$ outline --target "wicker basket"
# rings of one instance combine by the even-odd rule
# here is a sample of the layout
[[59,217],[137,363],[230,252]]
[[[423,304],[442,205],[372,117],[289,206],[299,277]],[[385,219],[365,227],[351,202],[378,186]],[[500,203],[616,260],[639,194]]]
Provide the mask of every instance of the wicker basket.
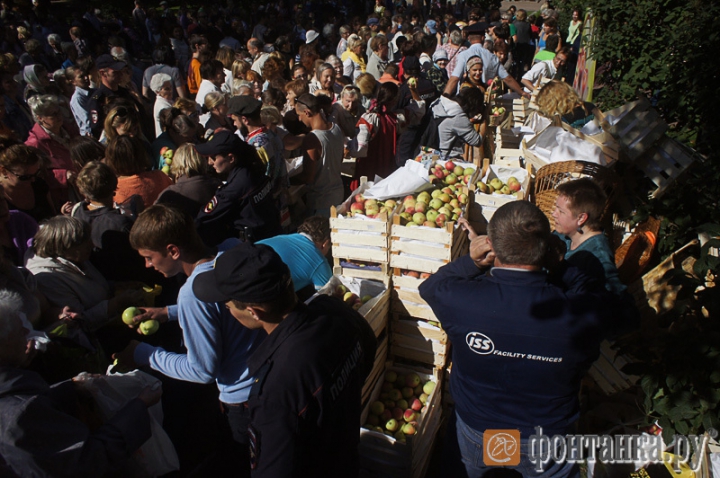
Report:
[[603,224],[611,220],[612,216],[610,210],[615,189],[616,178],[610,169],[597,164],[581,161],[566,161],[546,165],[539,169],[536,175],[533,196],[531,200],[540,208],[550,221],[551,229],[555,227],[552,214],[557,196],[556,186],[564,182],[585,177],[590,177],[599,183],[607,195],[607,199],[601,220]]

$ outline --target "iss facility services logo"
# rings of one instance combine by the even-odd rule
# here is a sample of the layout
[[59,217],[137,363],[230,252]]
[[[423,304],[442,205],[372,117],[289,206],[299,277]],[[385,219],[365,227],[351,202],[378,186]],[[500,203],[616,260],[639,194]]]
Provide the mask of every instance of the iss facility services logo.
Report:
[[484,446],[483,455],[483,461],[486,466],[517,466],[520,462],[520,430],[506,429],[508,430],[485,430],[483,434],[483,442]]

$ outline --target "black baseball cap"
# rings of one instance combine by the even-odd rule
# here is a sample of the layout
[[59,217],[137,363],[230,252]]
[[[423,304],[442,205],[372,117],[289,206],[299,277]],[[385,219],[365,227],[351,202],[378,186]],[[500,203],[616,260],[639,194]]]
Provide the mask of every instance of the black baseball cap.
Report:
[[406,56],[403,60],[403,66],[404,70],[420,70],[420,64],[419,60],[416,56],[412,55],[410,56]]
[[252,117],[260,111],[262,107],[262,102],[251,96],[234,96],[229,99],[228,104],[228,114],[231,115]]
[[487,23],[483,22],[478,22],[464,28],[462,32],[468,35],[477,34],[484,34],[488,27]]
[[103,69],[111,69],[117,71],[123,69],[128,65],[125,62],[117,60],[112,56],[108,54],[103,54],[98,57],[95,61],[96,66],[98,70]]
[[221,130],[212,135],[206,143],[196,145],[195,148],[198,152],[200,154],[204,156],[212,156],[230,153],[238,154],[243,151],[246,144],[235,134],[227,130]]
[[269,246],[245,242],[219,255],[214,262],[212,270],[198,274],[193,281],[193,292],[198,299],[204,302],[214,303],[235,300],[250,303],[265,303],[275,301],[291,284],[289,268],[275,251]]

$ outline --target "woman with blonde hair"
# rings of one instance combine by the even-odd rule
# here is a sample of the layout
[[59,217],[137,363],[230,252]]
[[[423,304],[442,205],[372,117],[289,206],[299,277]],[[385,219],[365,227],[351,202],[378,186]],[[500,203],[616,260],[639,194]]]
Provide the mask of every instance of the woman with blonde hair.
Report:
[[234,61],[231,68],[232,76],[235,79],[240,79],[245,80],[246,74],[251,68],[251,65],[245,60],[240,59]]
[[343,63],[343,75],[354,81],[363,73],[366,71],[366,64],[363,56],[365,41],[357,35],[353,34],[348,39],[348,48],[342,55],[341,60]]
[[377,80],[369,73],[363,73],[355,79],[355,84],[359,90],[362,96],[360,97],[361,104],[366,110],[370,108],[372,100],[375,98],[378,84]]
[[260,99],[262,94],[264,81],[262,76],[253,70],[249,70],[246,74],[246,80],[252,84],[253,95],[256,99]]
[[232,82],[234,75],[232,69],[235,59],[235,53],[233,49],[227,46],[221,46],[217,51],[215,59],[221,62],[223,66],[223,71],[225,75],[225,81],[221,87],[222,92],[229,95],[232,89]]
[[207,119],[204,126],[207,131],[214,131],[219,128],[225,128],[234,131],[235,127],[234,123],[228,118],[228,106],[225,96],[219,92],[212,92],[206,95],[204,103],[205,108],[208,112],[207,115]]
[[160,195],[156,202],[175,206],[189,214],[193,217],[197,216],[198,212],[211,200],[221,182],[218,178],[209,176],[207,160],[199,154],[195,148],[194,144],[186,143],[179,147],[175,152],[170,170],[170,174],[176,179],[176,183],[167,187]]
[[537,103],[540,113],[544,116],[551,119],[556,116],[575,129],[579,129],[594,119],[596,106],[592,103],[583,101],[569,84],[558,80],[552,80],[540,89],[537,98]]
[[143,136],[139,114],[132,103],[123,101],[123,102],[118,101],[116,105],[108,113],[104,122],[104,129],[100,139],[101,143],[106,144],[121,135],[127,135],[139,138],[147,142],[147,139]]

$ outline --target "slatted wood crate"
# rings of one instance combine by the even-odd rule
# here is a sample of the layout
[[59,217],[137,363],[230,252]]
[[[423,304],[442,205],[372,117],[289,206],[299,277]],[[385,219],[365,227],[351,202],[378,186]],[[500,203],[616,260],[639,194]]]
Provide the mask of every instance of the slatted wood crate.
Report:
[[699,154],[690,148],[668,137],[664,136],[645,154],[632,163],[640,170],[658,187],[649,195],[653,198],[659,197],[698,159],[703,160]]
[[384,281],[373,281],[375,280],[339,276],[335,275],[318,292],[322,294],[331,295],[336,295],[337,288],[342,285],[361,298],[365,295],[369,295],[373,297],[365,303],[357,310],[367,321],[375,333],[378,338],[387,327],[389,314],[390,299],[389,278]]
[[624,151],[628,158],[632,160],[636,159],[644,153],[660,139],[668,129],[668,125],[652,107],[648,99],[641,95],[638,100],[609,111],[599,113],[600,126],[613,137]]
[[[372,393],[374,390],[378,380],[382,380],[385,372],[385,368],[388,356],[388,341],[389,335],[387,330],[385,330],[378,339],[378,345],[372,370],[368,376],[363,387],[361,397],[361,402],[364,408],[368,404]],[[361,426],[365,422],[360,422]]]
[[[423,382],[430,380],[437,382],[435,388],[429,396],[426,404],[427,408],[418,419],[417,434],[406,437],[405,444],[385,434],[365,428],[360,428],[360,444],[358,449],[360,458],[360,477],[408,478],[421,478],[425,476],[433,447],[441,421],[442,371],[400,366],[389,362],[385,370],[392,370],[400,374],[417,373]],[[375,400],[380,396],[383,378],[376,383],[370,402]],[[361,416],[361,422],[365,424],[369,411],[369,402],[364,409]]]

